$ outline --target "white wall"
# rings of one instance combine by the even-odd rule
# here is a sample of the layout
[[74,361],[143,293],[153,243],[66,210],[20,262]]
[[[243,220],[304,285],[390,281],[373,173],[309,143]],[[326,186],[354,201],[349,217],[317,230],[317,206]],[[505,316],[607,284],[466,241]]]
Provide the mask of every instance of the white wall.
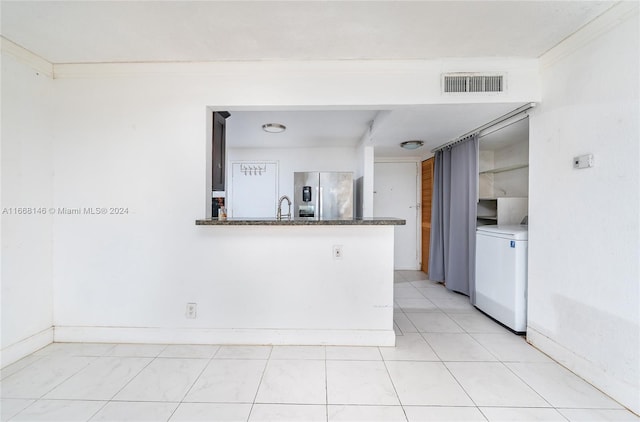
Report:
[[210,261],[215,261],[216,252],[198,240],[202,228],[194,226],[194,220],[204,215],[203,197],[206,161],[206,101],[197,94],[199,82],[169,77],[159,80],[150,76],[145,78],[130,77],[95,79],[59,79],[55,81],[55,93],[58,104],[55,110],[54,189],[55,204],[59,207],[125,207],[129,213],[118,215],[56,215],[54,223],[54,297],[56,326],[113,326],[132,327],[183,326],[185,304],[200,296],[199,292],[211,274]]
[[368,218],[373,217],[374,187],[374,176],[375,172],[374,165],[375,153],[374,146],[361,142],[358,148],[359,161],[357,175],[358,178],[362,177],[361,190],[360,194],[362,203],[358,205],[361,209],[361,213],[360,217]]
[[[52,203],[52,183],[51,98],[52,80],[47,76],[19,62],[14,57],[2,52],[2,94],[1,130],[2,140],[1,151],[2,173],[2,211],[1,330],[2,367],[52,341],[53,304],[52,289],[52,217],[48,210]],[[44,214],[15,215],[23,207],[43,208]]]
[[[163,263],[134,252],[143,271],[168,271],[168,275],[143,276],[123,275],[121,280],[111,280],[110,262],[93,263],[97,271],[79,297],[68,294],[59,299],[61,308],[56,313],[56,341],[79,341],[152,343],[310,344],[365,345],[392,346],[395,341],[393,326],[393,226],[193,226],[193,230],[183,230],[191,248],[185,248],[185,243],[171,242],[165,246],[173,254]],[[197,303],[197,319],[186,319],[186,303]],[[332,258],[333,245],[342,245],[343,257],[340,261]],[[79,291],[79,280],[71,273],[69,287]],[[125,263],[121,265],[131,274],[133,269]]]
[[[538,60],[518,58],[463,58],[442,60],[342,61],[286,61],[145,64],[62,64],[54,66],[56,79],[131,80],[142,78],[156,86],[156,93],[167,99],[166,93],[171,92],[178,97],[189,97],[193,100],[202,99],[215,110],[252,107],[257,110],[270,106],[299,107],[311,107],[326,106],[356,108],[360,105],[373,106],[472,103],[522,103],[540,100]],[[501,71],[508,75],[508,90],[500,95],[484,93],[461,95],[441,95],[441,74],[447,72],[464,72],[470,69],[479,72]],[[176,83],[181,89],[174,92]]]
[[[493,146],[489,149],[483,146],[483,142],[492,142],[491,137],[504,136],[500,131],[509,129],[499,129],[490,133],[480,141],[479,162],[480,172],[519,165],[527,165],[529,161],[529,152],[528,117],[526,121],[513,124],[526,124],[527,131],[523,134],[511,132],[509,142]],[[494,173],[481,173],[479,179],[479,198],[510,197],[528,197],[528,167]]]
[[[494,174],[493,187],[495,196],[500,197],[504,196],[511,197],[528,197],[528,178],[529,172],[527,167],[523,168]],[[528,138],[521,140],[517,143],[508,147],[499,149],[494,152],[494,166],[498,168],[529,163],[529,145]]]
[[[207,107],[331,107],[464,102],[470,100],[440,95],[440,72],[473,69],[480,71],[504,70],[510,73],[510,91],[500,96],[478,96],[473,102],[529,102],[540,98],[536,60],[478,59],[448,61],[286,62],[186,64],[54,65],[56,79],[50,81],[51,103],[32,74],[3,70],[3,102],[16,125],[11,125],[3,107],[3,200],[19,192],[5,186],[18,186],[20,194],[47,200],[55,207],[125,208],[126,214],[90,215],[54,215],[51,236],[51,224],[20,226],[21,244],[14,235],[4,238],[3,255],[3,313],[26,323],[3,329],[3,341],[12,342],[51,325],[50,281],[53,276],[53,322],[56,327],[155,327],[164,329],[214,326],[213,320],[186,321],[184,315],[186,301],[206,300],[216,295],[225,275],[248,263],[245,256],[225,256],[225,243],[211,238],[209,227],[195,227],[194,220],[205,215],[206,154],[208,142]],[[27,130],[39,144],[5,143],[5,132]],[[278,276],[254,267],[267,284]],[[4,164],[20,150],[23,161]],[[19,269],[10,269],[7,257],[20,265]],[[360,155],[354,152],[346,161],[354,163]],[[13,276],[19,277],[20,283],[4,283]],[[372,148],[366,161],[373,167]]]
[[[529,295],[528,338],[533,344],[635,412],[640,413],[639,325],[640,291],[639,255],[640,245],[640,146],[638,121],[639,111],[639,28],[637,2],[627,14],[619,6],[544,56],[541,61],[543,100],[531,115],[530,160]],[[572,169],[572,157],[587,153],[594,153],[595,165],[592,169],[577,170]]]
[[[246,265],[246,257],[219,259],[218,249],[202,238],[209,228],[194,226],[194,220],[203,217],[207,144],[206,107],[253,107],[302,105],[411,104],[440,102],[438,73],[443,62],[405,63],[224,63],[216,65],[96,65],[56,66],[55,94],[58,103],[55,109],[54,196],[57,207],[128,207],[128,215],[100,215],[56,216],[54,227],[54,270],[55,326],[62,326],[183,327],[187,322],[184,317],[185,303],[203,295],[203,287],[224,281],[216,279],[216,271],[226,274],[233,266]],[[285,176],[297,170],[320,169],[357,169],[356,148],[351,150],[281,151],[229,150],[228,160],[253,159],[279,159],[281,177],[280,195],[291,193],[291,180]],[[537,80],[531,61],[488,61],[469,64],[477,67],[500,64],[512,69],[516,77],[505,100],[526,102],[536,98]],[[433,73],[433,87],[424,89],[425,72]],[[274,275],[261,269],[267,283]],[[464,66],[464,62],[456,61],[456,66]],[[492,95],[486,101],[497,101]]]

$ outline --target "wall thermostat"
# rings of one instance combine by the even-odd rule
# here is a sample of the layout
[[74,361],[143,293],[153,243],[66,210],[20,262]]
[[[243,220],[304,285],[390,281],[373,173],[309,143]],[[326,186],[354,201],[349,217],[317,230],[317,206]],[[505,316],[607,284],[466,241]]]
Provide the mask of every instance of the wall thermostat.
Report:
[[573,158],[573,168],[576,169],[580,169],[593,167],[593,154],[588,154],[579,156]]

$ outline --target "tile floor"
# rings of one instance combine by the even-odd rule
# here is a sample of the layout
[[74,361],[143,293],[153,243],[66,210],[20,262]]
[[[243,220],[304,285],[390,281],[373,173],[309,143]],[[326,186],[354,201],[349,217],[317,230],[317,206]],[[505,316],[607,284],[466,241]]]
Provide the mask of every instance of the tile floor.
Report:
[[637,417],[603,394],[473,308],[465,297],[448,291],[416,271],[398,271],[395,275],[395,313],[396,347],[252,346],[201,346],[102,344],[53,344],[1,370],[1,421],[371,421],[639,421]]

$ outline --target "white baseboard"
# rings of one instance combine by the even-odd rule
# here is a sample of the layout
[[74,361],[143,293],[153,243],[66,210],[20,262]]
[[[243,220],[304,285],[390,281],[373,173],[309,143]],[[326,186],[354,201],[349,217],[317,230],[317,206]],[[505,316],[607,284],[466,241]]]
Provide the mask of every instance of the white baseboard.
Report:
[[42,348],[53,342],[54,334],[53,326],[46,329],[18,342],[5,347],[0,352],[0,366],[3,368],[17,361]]
[[591,384],[636,414],[640,414],[640,388],[623,382],[613,377],[592,363],[557,343],[552,339],[530,327],[527,327],[527,341],[571,371]]
[[272,345],[334,345],[357,346],[395,346],[395,332],[391,330],[316,330],[260,329],[205,329],[171,328],[115,327],[90,327],[56,326],[54,332],[54,342],[137,343],[184,344],[222,344],[255,345],[267,344]]

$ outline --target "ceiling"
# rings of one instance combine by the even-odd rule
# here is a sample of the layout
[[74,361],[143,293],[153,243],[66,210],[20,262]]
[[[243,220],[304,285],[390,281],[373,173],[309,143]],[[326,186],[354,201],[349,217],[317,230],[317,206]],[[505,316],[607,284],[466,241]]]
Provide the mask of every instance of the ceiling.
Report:
[[[613,1],[340,1],[241,1],[96,1],[14,1],[1,0],[1,35],[52,63],[72,63],[282,60],[353,60],[380,59],[401,60],[470,57],[516,57],[537,58],[614,5]],[[246,111],[234,110],[229,120],[229,147],[311,147],[355,145],[365,137],[374,145],[376,156],[425,156],[430,150],[520,106],[513,104],[463,104],[396,107],[385,110]],[[260,126],[270,122],[284,123],[288,128],[283,134],[265,134]],[[425,140],[425,147],[413,152],[402,150],[398,143],[411,139]]]
[[536,58],[615,4],[609,1],[259,1],[26,1],[1,1],[1,20],[3,36],[53,63],[257,60],[426,59],[449,57],[521,57]]
[[[373,110],[325,110],[321,111],[232,111],[231,116],[227,119],[226,134],[226,140],[229,147],[242,148],[288,148],[293,146],[298,147],[327,147],[356,146],[368,127],[370,121],[374,119],[377,112]],[[262,130],[262,125],[267,123],[278,123],[286,125],[286,130],[281,133],[269,133]]]
[[528,119],[523,119],[503,126],[501,125],[495,129],[492,128],[482,135],[480,139],[480,148],[483,150],[493,151],[512,146],[517,143],[524,142],[528,142],[529,136],[529,123]]
[[[375,155],[385,157],[410,156],[424,156],[429,154],[430,150],[455,139],[518,108],[521,104],[513,104],[496,103],[492,104],[468,104],[430,105],[407,107],[392,110],[381,124],[379,130],[373,132],[372,142],[375,146]],[[409,151],[399,148],[400,142],[412,139],[424,140],[425,144],[423,148],[413,151]]]
[[[381,110],[333,110],[311,111],[231,111],[231,115],[227,120],[227,145],[231,148],[280,148],[303,147],[338,147],[343,146],[354,147],[364,138],[370,144],[375,146],[375,155],[381,157],[407,157],[428,155],[430,150],[515,109],[522,104],[512,104],[494,103],[492,104],[462,104],[407,106]],[[528,125],[523,133],[523,126],[513,125],[486,138],[493,149],[506,145],[509,139],[523,140],[523,135],[528,135]],[[424,148],[414,151],[404,150],[399,147],[400,143],[409,140],[424,140]],[[262,130],[262,125],[268,123],[280,123],[288,128],[282,133],[268,133]]]

